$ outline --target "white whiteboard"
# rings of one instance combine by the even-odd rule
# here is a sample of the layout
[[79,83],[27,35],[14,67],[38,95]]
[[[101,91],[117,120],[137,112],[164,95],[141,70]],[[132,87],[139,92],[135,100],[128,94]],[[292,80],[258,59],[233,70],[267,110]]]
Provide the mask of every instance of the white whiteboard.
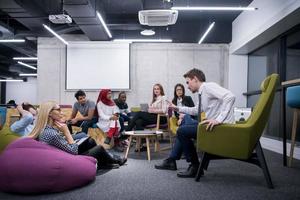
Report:
[[98,90],[104,88],[108,88],[114,90],[123,90],[130,89],[129,50],[129,43],[103,42],[95,42],[90,41],[86,42],[70,42],[67,48],[66,82],[66,90],[73,90],[81,89],[90,90]]

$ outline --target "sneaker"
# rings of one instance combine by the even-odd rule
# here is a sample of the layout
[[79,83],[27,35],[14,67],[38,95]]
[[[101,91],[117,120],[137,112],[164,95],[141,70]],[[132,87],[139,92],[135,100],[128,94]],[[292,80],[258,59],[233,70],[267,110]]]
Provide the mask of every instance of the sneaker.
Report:
[[109,145],[111,141],[111,138],[108,137],[107,136],[104,142],[104,144],[105,144]]
[[157,169],[170,170],[177,170],[177,168],[176,161],[172,159],[168,158],[169,159],[165,159],[161,164],[157,165],[155,165],[156,170]]

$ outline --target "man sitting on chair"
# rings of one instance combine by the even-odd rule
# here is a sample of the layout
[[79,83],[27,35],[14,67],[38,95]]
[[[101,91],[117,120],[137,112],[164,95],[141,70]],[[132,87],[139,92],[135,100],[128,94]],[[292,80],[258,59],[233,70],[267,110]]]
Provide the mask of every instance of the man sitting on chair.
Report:
[[212,130],[214,126],[223,123],[234,123],[233,106],[236,97],[228,90],[212,82],[205,82],[206,79],[204,74],[201,70],[194,68],[186,73],[184,76],[189,89],[194,93],[198,92],[199,96],[200,108],[199,103],[194,107],[178,107],[173,104],[168,107],[181,113],[190,114],[185,116],[190,118],[188,119],[183,119],[187,122],[181,124],[177,130],[176,140],[173,148],[168,158],[158,165],[155,165],[155,169],[177,170],[176,161],[180,159],[182,152],[183,152],[186,158],[187,162],[192,162],[186,171],[178,172],[177,177],[195,177],[196,175],[199,164],[198,156],[194,144],[193,140],[195,140],[197,136],[198,121],[191,118],[189,115],[196,115],[200,116],[204,111],[207,119],[201,122],[203,124],[207,124],[206,130]]
[[[82,127],[82,132],[88,133],[88,128],[93,126],[92,125],[97,122],[97,118],[95,115],[95,106],[96,108],[95,102],[92,101],[88,99],[86,99],[86,95],[84,91],[80,90],[75,93],[75,97],[78,101],[74,103],[72,112],[71,117],[67,122],[69,131],[72,135],[72,126]],[[76,117],[78,110],[82,116],[78,117]]]

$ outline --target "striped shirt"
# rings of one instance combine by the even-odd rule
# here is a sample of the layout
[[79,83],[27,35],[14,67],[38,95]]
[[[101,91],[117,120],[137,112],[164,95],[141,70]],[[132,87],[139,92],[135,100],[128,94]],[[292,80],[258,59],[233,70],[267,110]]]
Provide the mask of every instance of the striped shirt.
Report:
[[77,155],[78,153],[78,146],[76,143],[70,144],[68,143],[64,137],[60,134],[58,130],[48,125],[47,125],[43,132],[39,135],[39,141],[41,141],[46,143],[50,145],[60,149],[69,153]]

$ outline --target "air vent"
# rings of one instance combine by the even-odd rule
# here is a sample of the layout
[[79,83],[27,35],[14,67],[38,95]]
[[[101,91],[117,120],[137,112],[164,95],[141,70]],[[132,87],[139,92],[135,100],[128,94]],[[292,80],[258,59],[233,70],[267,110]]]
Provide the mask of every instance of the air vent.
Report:
[[141,10],[143,11],[139,11],[139,20],[140,24],[144,25],[153,26],[166,26],[175,24],[177,20],[178,15],[178,11],[176,10]]

